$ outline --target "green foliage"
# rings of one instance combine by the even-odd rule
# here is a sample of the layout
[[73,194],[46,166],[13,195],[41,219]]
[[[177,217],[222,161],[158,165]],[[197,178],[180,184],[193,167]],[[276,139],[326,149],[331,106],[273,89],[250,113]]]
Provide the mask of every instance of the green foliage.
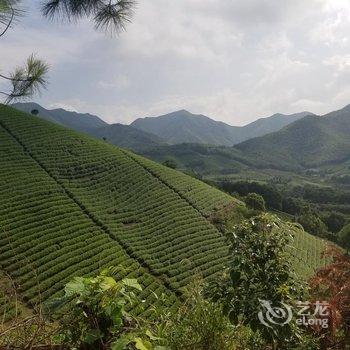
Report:
[[234,332],[227,319],[225,318],[219,305],[209,302],[204,300],[201,295],[197,293],[193,293],[190,300],[178,310],[175,314],[171,316],[166,325],[165,336],[167,343],[172,350],[205,350],[228,349],[234,349]]
[[342,245],[348,251],[350,251],[350,224],[344,226],[340,232],[338,234],[338,240],[341,246]]
[[258,138],[252,139],[235,146],[247,156],[256,158],[260,162],[265,162],[264,168],[271,168],[285,170],[299,170],[305,168],[315,168],[324,164],[336,164],[348,159],[350,146],[349,129],[350,125],[349,108],[346,107],[340,110],[330,113],[320,118],[316,116],[309,116],[301,119],[276,132]]
[[334,233],[338,233],[344,226],[346,223],[346,219],[345,215],[342,214],[337,212],[332,211],[332,212],[322,215],[321,219],[327,226],[328,230]]
[[166,160],[162,163],[163,165],[173,169],[176,169],[177,167],[177,163],[173,160],[169,159],[167,160]]
[[245,198],[244,200],[248,208],[259,211],[265,211],[266,209],[265,202],[264,198],[260,195],[256,193],[249,193]]
[[250,193],[255,193],[261,195],[266,202],[266,206],[270,209],[281,210],[282,206],[282,196],[277,189],[270,185],[262,184],[257,182],[243,181],[238,181],[234,182],[228,181],[223,181],[219,183],[219,187],[226,192],[231,193],[231,194],[236,192],[242,196],[246,196]]
[[322,237],[327,237],[328,235],[328,231],[326,226],[324,222],[322,221],[318,215],[308,212],[310,213],[307,213],[303,214],[297,218],[297,220],[303,227],[306,231],[317,236]]
[[226,231],[231,229],[245,218],[250,217],[250,211],[242,204],[238,204],[232,203],[227,205],[226,205],[219,209],[213,212],[209,218],[212,223],[222,232],[226,232]]
[[39,92],[46,87],[47,83],[47,75],[49,68],[48,64],[42,60],[38,59],[32,54],[27,60],[25,65],[22,67],[17,67],[13,73],[9,77],[5,77],[0,75],[0,77],[9,80],[12,86],[11,91],[7,92],[2,92],[2,94],[6,96],[5,103],[8,104],[14,100],[21,98],[29,97]]
[[124,30],[127,23],[131,21],[133,10],[135,6],[135,1],[131,0],[118,0],[113,2],[100,0],[81,1],[69,0],[56,0],[52,1],[43,1],[42,10],[43,15],[49,18],[60,17],[64,20],[71,21],[85,17],[92,17],[95,24],[95,28],[113,32],[116,31]]
[[32,115],[38,115],[39,113],[40,112],[36,109],[32,109],[31,112]]
[[[221,272],[229,257],[227,244],[224,235],[211,223],[213,212],[220,214],[222,208],[230,207],[228,221],[236,225],[246,214],[246,210],[238,200],[187,175],[101,141],[96,140],[2,105],[0,112],[0,190],[2,200],[0,204],[0,265],[21,287],[20,297],[32,306],[56,296],[74,276],[94,275],[97,271],[111,265],[123,267],[115,277],[117,281],[127,278],[137,278],[143,289],[139,294],[141,302],[134,304],[132,312],[136,315],[149,315],[154,307],[177,306],[184,287],[198,275],[206,279]],[[300,268],[300,272],[307,275],[324,262],[320,258],[323,242],[300,231],[291,261]],[[165,299],[157,299],[154,294],[158,295],[165,294]]]
[[0,189],[2,196],[0,207],[0,219],[2,226],[0,233],[0,266],[12,276],[21,287],[21,295],[29,303],[34,305],[40,301],[45,302],[61,290],[72,277],[92,274],[109,265],[124,266],[116,278],[137,278],[144,288],[140,295],[145,302],[135,305],[135,314],[149,313],[154,304],[160,306],[162,301],[156,300],[152,292],[166,295],[166,304],[177,305],[176,295],[181,294],[180,288],[185,286],[197,275],[207,277],[220,271],[227,258],[227,248],[224,237],[207,219],[214,208],[236,201],[229,196],[191,177],[100,141],[92,139],[7,107],[0,107]]
[[248,328],[241,325],[234,328],[230,323],[228,318],[223,313],[221,304],[210,301],[204,298],[200,280],[187,289],[185,302],[178,308],[161,316],[161,322],[157,323],[157,332],[161,338],[166,340],[162,344],[167,346],[170,350],[216,350],[261,349],[263,344],[262,339]]
[[305,212],[307,212],[310,210],[307,204],[306,204],[301,200],[300,199],[287,196],[282,199],[282,211],[292,215],[300,215]]
[[301,295],[301,286],[293,274],[293,269],[289,259],[287,247],[292,244],[292,231],[278,219],[268,214],[264,214],[245,221],[238,225],[228,236],[230,244],[230,256],[228,270],[222,278],[212,283],[209,288],[209,294],[215,300],[222,302],[226,313],[234,325],[242,323],[251,327],[253,331],[259,331],[267,342],[276,342],[281,345],[288,342],[293,343],[297,341],[299,333],[295,326],[292,322],[284,325],[273,325],[269,328],[262,324],[258,317],[258,311],[262,309],[261,300],[267,300],[273,305],[279,305],[283,302],[290,303]]
[[[64,344],[69,344],[69,346],[88,349],[105,349],[107,344],[118,338],[126,339],[130,342],[125,344],[125,348],[130,343],[137,341],[136,334],[134,338],[127,334],[132,327],[132,320],[125,309],[126,305],[136,299],[133,290],[143,291],[141,287],[135,279],[124,279],[118,282],[112,277],[117,271],[115,268],[104,269],[97,277],[76,277],[65,286],[65,293],[63,297],[54,301],[53,305],[55,311],[58,312],[69,302],[68,310],[63,317],[61,321],[61,328],[59,338]],[[117,349],[117,345],[111,347]]]

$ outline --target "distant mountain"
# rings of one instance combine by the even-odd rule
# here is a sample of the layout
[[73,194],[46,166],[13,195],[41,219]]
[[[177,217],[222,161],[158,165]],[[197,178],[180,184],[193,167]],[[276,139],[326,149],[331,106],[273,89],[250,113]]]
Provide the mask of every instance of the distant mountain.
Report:
[[201,174],[232,174],[256,165],[255,159],[251,160],[245,157],[242,152],[231,147],[199,144],[195,144],[183,143],[184,144],[170,145],[166,145],[146,150],[142,150],[139,153],[146,157],[161,163],[167,160],[171,160],[175,162],[180,169],[185,169],[194,171]]
[[31,102],[28,103],[16,103],[11,106],[17,109],[29,113],[34,109],[37,109],[39,112],[38,117],[49,121],[54,122],[60,125],[65,126],[74,130],[82,132],[88,132],[93,129],[109,125],[97,116],[87,113],[83,114],[81,113],[73,112],[62,109],[58,109],[48,110],[44,108],[38,104]]
[[240,141],[242,142],[251,138],[262,136],[279,130],[288,125],[306,116],[315,114],[308,112],[299,112],[301,113],[289,114],[291,115],[282,114],[278,113],[266,118],[261,118],[247,125],[242,127],[241,130],[243,132],[245,140]]
[[166,143],[157,136],[137,129],[130,126],[119,124],[108,124],[98,117],[88,113],[84,114],[80,113],[72,112],[62,109],[57,109],[49,110],[44,108],[38,104],[32,102],[28,103],[16,103],[11,106],[17,109],[29,113],[35,109],[40,113],[37,116],[48,121],[67,127],[76,131],[83,132],[98,138],[105,138],[108,142],[118,146],[131,149],[137,151],[141,149],[147,150],[152,147],[163,145]]
[[304,112],[290,115],[276,114],[270,117],[260,119],[243,127],[232,126],[224,123],[213,120],[203,115],[195,115],[185,110],[182,110],[158,117],[146,118],[139,118],[130,125],[141,130],[149,132],[159,136],[166,140],[169,144],[190,143],[195,143],[230,146],[244,141],[250,138],[264,135],[279,130],[285,126],[312,113]]
[[132,150],[137,151],[141,150],[145,151],[151,148],[167,144],[158,136],[135,128],[131,126],[120,124],[112,124],[99,128],[91,130],[87,133],[98,138],[104,138],[108,142],[120,147],[128,148]]
[[342,109],[322,116],[307,116],[287,126],[279,131],[260,137],[249,140],[235,146],[236,149],[242,151],[245,156],[253,157],[266,163],[266,165],[274,168],[295,169],[317,167],[323,165],[340,163],[350,159],[350,105]]
[[218,145],[233,145],[232,141],[238,134],[238,129],[222,122],[215,121],[203,115],[195,115],[185,110],[181,110],[172,113],[157,117],[147,118],[139,118],[130,125],[141,130],[149,132],[164,138],[169,144],[190,143],[196,143]]

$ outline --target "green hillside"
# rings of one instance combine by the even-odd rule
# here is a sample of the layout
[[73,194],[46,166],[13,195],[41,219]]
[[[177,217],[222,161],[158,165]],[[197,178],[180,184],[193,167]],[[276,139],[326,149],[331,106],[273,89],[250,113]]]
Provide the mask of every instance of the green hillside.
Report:
[[[154,294],[167,294],[166,303],[175,306],[182,289],[198,275],[208,277],[220,272],[227,258],[227,247],[224,237],[207,219],[212,211],[232,202],[239,204],[233,198],[190,177],[124,150],[7,107],[1,106],[0,111],[0,269],[15,279],[24,301],[31,304],[46,300],[60,292],[64,284],[73,276],[91,274],[105,266],[114,265],[120,267],[118,278],[129,276],[137,277],[143,286],[142,297],[146,309],[159,302]],[[299,271],[308,275],[321,263],[320,254],[324,247],[324,242],[297,230],[297,238],[292,253]],[[137,312],[143,312],[140,304]]]
[[199,115],[193,114],[185,110],[181,110],[161,116],[153,118],[139,118],[130,125],[136,128],[159,136],[166,140],[168,144],[191,143],[202,143],[207,144],[232,146],[235,143],[231,140],[235,139],[239,134],[239,127],[234,127],[224,123],[213,120],[203,115]]
[[16,103],[11,106],[21,111],[28,113],[35,109],[39,112],[38,117],[50,121],[77,131],[88,132],[97,128],[99,128],[109,125],[97,116],[87,113],[79,113],[71,111],[68,111],[62,108],[49,110],[44,108],[36,103],[30,102],[22,103]]
[[264,136],[246,141],[240,144],[234,147],[241,151],[248,157],[254,157],[266,163],[265,167],[296,170],[298,169],[318,167],[324,165],[342,163],[350,158],[350,107],[348,106],[339,111],[333,112],[321,117],[313,116],[308,116],[297,121],[277,132]]
[[135,128],[127,125],[119,124],[113,124],[101,127],[90,130],[88,133],[89,134],[96,137],[100,139],[104,139],[108,142],[114,145],[121,147],[130,149],[134,151],[151,149],[158,146],[165,145],[165,141],[159,137],[155,135]]
[[276,131],[293,122],[312,113],[304,112],[289,115],[279,114],[264,118],[261,118],[251,123],[244,126],[232,126],[222,122],[214,120],[203,115],[193,114],[185,110],[181,110],[158,117],[146,118],[140,118],[134,121],[131,126],[156,135],[166,140],[169,144],[192,143],[231,146],[249,139],[255,137],[261,136]]
[[40,113],[36,116],[43,119],[77,131],[83,132],[100,139],[104,139],[111,144],[136,151],[141,150],[145,150],[165,144],[165,141],[156,135],[137,129],[127,125],[119,124],[108,124],[96,116],[86,113],[85,114],[68,111],[61,109],[57,109],[49,110],[44,108],[38,104],[31,102],[26,103],[16,103],[11,106],[23,112],[31,113],[31,111],[35,109]]
[[161,163],[167,160],[174,160],[177,165],[180,169],[185,169],[194,171],[201,174],[219,174],[236,173],[249,167],[256,166],[259,164],[255,159],[250,160],[249,158],[244,156],[242,152],[231,147],[184,143],[183,144],[158,146],[150,149],[142,149],[138,151],[141,155]]

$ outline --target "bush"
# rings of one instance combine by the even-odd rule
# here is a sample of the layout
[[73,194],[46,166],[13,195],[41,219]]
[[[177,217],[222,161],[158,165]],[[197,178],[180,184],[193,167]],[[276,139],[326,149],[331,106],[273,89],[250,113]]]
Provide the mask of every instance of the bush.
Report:
[[350,224],[344,226],[342,230],[339,232],[338,236],[338,240],[341,245],[349,252],[350,250]]
[[158,326],[159,332],[158,337],[162,338],[167,340],[163,344],[170,350],[233,350],[264,349],[264,343],[260,336],[253,332],[247,327],[240,325],[234,328],[230,323],[228,318],[223,314],[221,305],[217,303],[206,300],[203,296],[202,288],[197,282],[196,286],[190,287],[187,292],[189,296],[184,303],[178,309],[164,317],[162,321]]
[[264,198],[260,195],[256,193],[249,193],[245,198],[244,200],[248,208],[259,211],[266,211],[266,207]]
[[301,224],[305,230],[306,231],[314,235],[319,237],[328,238],[328,232],[327,228],[325,224],[320,218],[320,217],[315,214],[311,213],[307,213],[302,215],[297,218],[297,222]]
[[231,194],[236,192],[241,196],[246,196],[250,193],[256,193],[262,196],[266,202],[266,206],[270,209],[281,210],[282,208],[282,196],[278,190],[274,186],[270,185],[263,184],[256,182],[242,181],[232,182],[228,181],[218,182],[220,188],[225,191]]
[[177,168],[177,163],[173,160],[166,160],[162,163],[165,167],[166,166],[170,168],[175,169]]
[[126,349],[129,344],[147,344],[147,349],[154,349],[146,338],[144,341],[137,332],[136,322],[125,310],[127,303],[131,302],[135,297],[133,290],[142,290],[137,281],[133,279],[125,279],[118,282],[111,276],[118,271],[114,268],[104,269],[97,277],[74,277],[65,287],[65,296],[56,300],[48,306],[59,315],[62,311],[64,314],[60,321],[60,325],[59,338],[62,343],[73,348],[97,350],[98,349]]
[[322,216],[322,220],[327,226],[329,231],[334,232],[332,233],[337,233],[343,228],[346,223],[346,217],[342,214],[337,212],[333,212],[326,214]]
[[286,248],[292,239],[292,230],[277,218],[268,214],[264,214],[242,222],[228,236],[230,244],[230,258],[228,268],[224,275],[214,281],[209,285],[207,293],[214,301],[222,302],[225,314],[229,317],[233,325],[243,324],[250,327],[254,332],[258,331],[268,343],[272,344],[279,349],[286,349],[300,343],[301,331],[293,321],[284,325],[279,324],[268,327],[261,322],[258,315],[258,311],[263,309],[262,301],[267,301],[273,305],[279,305],[284,302],[288,304],[292,303],[301,296],[301,286],[293,273],[293,269]]

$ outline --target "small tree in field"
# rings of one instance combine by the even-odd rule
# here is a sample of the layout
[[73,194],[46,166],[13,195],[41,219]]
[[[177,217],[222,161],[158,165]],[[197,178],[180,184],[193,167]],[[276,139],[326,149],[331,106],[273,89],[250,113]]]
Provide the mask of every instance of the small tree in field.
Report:
[[60,318],[60,341],[71,348],[91,350],[106,349],[120,350],[129,349],[146,349],[153,350],[148,334],[139,334],[136,320],[129,315],[126,310],[126,306],[136,300],[135,291],[142,291],[141,287],[135,279],[130,279],[126,278],[117,282],[113,276],[117,272],[116,268],[111,267],[104,270],[98,275],[94,277],[74,277],[65,287],[65,295],[51,304],[52,311],[64,313]]
[[170,168],[175,169],[177,168],[177,163],[173,160],[168,159],[170,160],[166,160],[163,162],[163,166],[164,165]]
[[350,224],[344,226],[342,230],[338,233],[338,239],[340,244],[346,249],[347,249],[348,254],[350,251]]
[[274,349],[285,349],[292,348],[293,344],[300,344],[302,332],[291,319],[287,321],[282,317],[276,324],[272,324],[268,327],[260,321],[259,310],[263,313],[270,310],[265,310],[266,303],[273,307],[280,307],[291,304],[301,296],[301,287],[294,275],[290,257],[286,249],[293,238],[291,229],[277,218],[268,214],[264,214],[244,221],[235,227],[232,232],[227,235],[230,246],[230,256],[228,268],[223,277],[211,283],[208,289],[208,294],[216,301],[221,301],[225,312],[229,317],[233,325],[243,324],[260,333],[267,342],[273,345]]
[[266,211],[266,207],[264,198],[260,195],[256,193],[249,193],[245,198],[244,200],[248,208],[259,211]]

